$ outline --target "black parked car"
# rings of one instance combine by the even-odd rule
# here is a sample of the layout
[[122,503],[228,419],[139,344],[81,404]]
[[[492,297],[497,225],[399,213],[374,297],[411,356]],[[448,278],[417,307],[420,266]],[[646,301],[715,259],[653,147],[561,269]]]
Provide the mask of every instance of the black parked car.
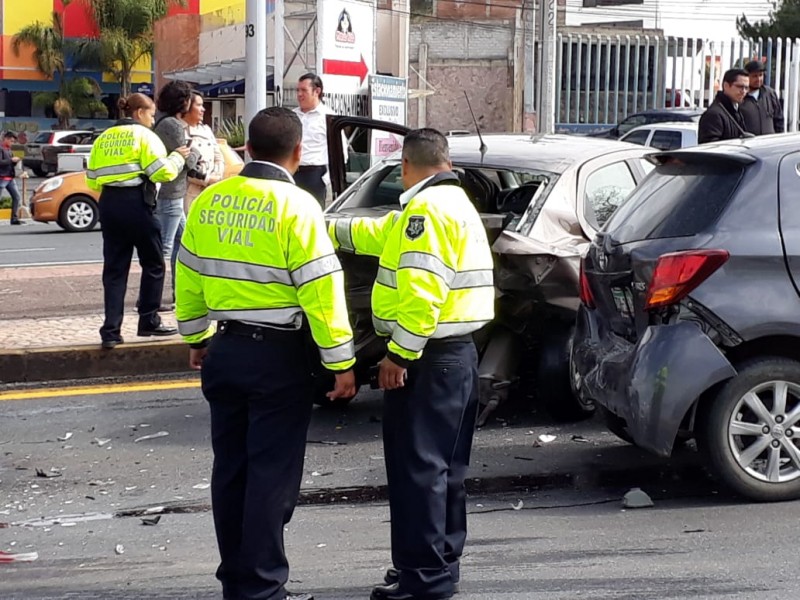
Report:
[[630,115],[614,127],[602,132],[589,134],[589,137],[599,137],[604,138],[617,139],[624,135],[635,127],[656,123],[677,122],[699,122],[700,117],[703,113],[705,109],[693,108],[665,108],[661,109],[653,109],[647,110]]
[[572,353],[571,373],[576,391],[606,408],[611,429],[624,438],[659,455],[668,456],[676,443],[693,436],[709,460],[713,471],[735,490],[753,500],[770,501],[800,498],[800,162],[800,135],[781,135],[722,143],[650,155],[657,167],[610,218],[605,229],[597,235],[582,264],[581,298]]

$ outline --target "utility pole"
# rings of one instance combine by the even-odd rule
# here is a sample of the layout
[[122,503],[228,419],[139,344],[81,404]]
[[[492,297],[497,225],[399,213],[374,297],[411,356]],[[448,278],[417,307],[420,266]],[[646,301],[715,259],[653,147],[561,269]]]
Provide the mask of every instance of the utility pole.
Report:
[[538,123],[537,132],[542,133],[555,133],[556,109],[555,102],[557,81],[556,66],[556,27],[557,9],[556,0],[542,0],[540,36],[541,36],[541,51],[540,58],[542,66],[540,100],[537,117]]
[[245,128],[260,110],[266,107],[267,79],[267,0],[246,0],[246,22],[245,26],[246,44],[245,113]]
[[284,67],[285,63],[285,37],[284,0],[274,0],[274,50],[273,73],[273,87],[275,102],[275,106],[283,106],[283,100]]

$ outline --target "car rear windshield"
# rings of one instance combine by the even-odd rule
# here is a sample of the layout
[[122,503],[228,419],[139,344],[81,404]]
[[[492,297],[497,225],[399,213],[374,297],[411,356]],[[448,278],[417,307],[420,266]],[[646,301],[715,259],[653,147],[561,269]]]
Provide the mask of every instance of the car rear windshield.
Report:
[[622,244],[649,239],[690,236],[705,231],[716,221],[728,204],[742,176],[744,169],[741,165],[729,163],[687,163],[673,158],[669,163],[657,167],[631,194],[628,199],[609,219],[607,229],[615,243]]

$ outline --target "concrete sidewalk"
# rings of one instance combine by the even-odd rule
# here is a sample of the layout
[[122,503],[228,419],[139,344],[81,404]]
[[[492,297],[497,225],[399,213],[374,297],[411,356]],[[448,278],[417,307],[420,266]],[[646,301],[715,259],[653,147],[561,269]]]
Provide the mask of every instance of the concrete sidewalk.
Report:
[[[166,338],[140,337],[136,335],[138,316],[134,308],[140,270],[137,264],[132,265],[122,334],[125,342],[111,351],[100,348],[99,328],[103,321],[102,300],[101,263],[73,265],[13,268],[0,268],[0,383],[7,384],[102,377],[121,377],[133,375],[188,372],[188,349],[178,335]],[[161,313],[163,322],[175,327],[174,313]]]

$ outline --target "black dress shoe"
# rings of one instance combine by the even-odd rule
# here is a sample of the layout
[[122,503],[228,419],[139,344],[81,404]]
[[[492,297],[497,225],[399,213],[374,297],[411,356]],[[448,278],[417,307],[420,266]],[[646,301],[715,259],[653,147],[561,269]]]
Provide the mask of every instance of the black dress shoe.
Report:
[[10,221],[10,225],[21,225],[24,223],[18,219],[13,219]]
[[452,598],[452,594],[426,595],[415,595],[405,591],[400,588],[398,583],[389,585],[377,586],[371,591],[370,600],[445,600]]
[[178,332],[176,328],[169,327],[161,323],[157,327],[144,329],[140,327],[137,332],[137,335],[141,337],[154,336],[171,336],[177,334]]
[[[388,568],[384,577],[384,582],[388,585],[399,584],[399,570],[393,567]],[[455,580],[454,585],[454,589],[453,593],[456,594],[460,591],[459,588],[459,582]]]
[[314,595],[307,593],[294,593],[288,592],[284,599],[285,600],[314,600]]
[[123,339],[119,338],[120,339],[107,339],[102,341],[101,345],[103,349],[112,349],[123,342]]

